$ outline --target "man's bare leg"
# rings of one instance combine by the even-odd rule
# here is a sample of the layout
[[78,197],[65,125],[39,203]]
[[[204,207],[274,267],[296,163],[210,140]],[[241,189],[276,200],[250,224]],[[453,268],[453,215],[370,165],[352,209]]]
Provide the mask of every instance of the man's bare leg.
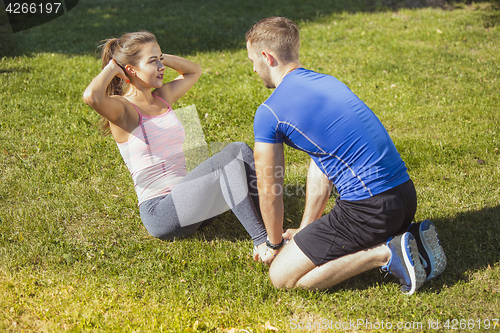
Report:
[[270,277],[273,284],[278,288],[289,287],[301,287],[314,290],[325,289],[329,288],[347,279],[372,269],[384,266],[391,259],[391,250],[384,244],[365,250],[354,253],[326,263],[320,266],[315,266],[311,260],[300,250],[293,240],[282,249],[273,262],[270,268]]

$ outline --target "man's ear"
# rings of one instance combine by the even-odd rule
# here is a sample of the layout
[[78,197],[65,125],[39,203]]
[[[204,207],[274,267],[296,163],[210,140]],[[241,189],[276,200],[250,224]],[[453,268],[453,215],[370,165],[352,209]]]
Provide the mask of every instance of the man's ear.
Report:
[[265,59],[267,63],[270,67],[274,67],[278,65],[278,60],[270,53],[266,51],[262,51],[262,55]]

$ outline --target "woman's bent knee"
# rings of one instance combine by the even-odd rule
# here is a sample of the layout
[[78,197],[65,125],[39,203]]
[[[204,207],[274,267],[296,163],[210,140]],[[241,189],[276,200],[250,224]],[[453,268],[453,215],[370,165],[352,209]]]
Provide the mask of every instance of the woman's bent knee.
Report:
[[249,146],[249,145],[243,142],[232,142],[227,145],[224,149],[224,150],[232,152],[235,157],[241,154],[245,155],[249,155],[253,156],[253,151]]

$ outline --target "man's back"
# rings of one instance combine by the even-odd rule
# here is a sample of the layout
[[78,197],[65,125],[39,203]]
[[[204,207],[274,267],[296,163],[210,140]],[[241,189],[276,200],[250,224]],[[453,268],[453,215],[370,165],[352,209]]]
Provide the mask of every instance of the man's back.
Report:
[[343,200],[361,200],[390,189],[409,180],[405,165],[387,132],[373,112],[346,86],[334,77],[299,68],[286,75],[283,80],[266,102],[261,105],[255,115],[254,129],[256,142],[278,143],[282,142],[308,153],[320,168],[336,186]]

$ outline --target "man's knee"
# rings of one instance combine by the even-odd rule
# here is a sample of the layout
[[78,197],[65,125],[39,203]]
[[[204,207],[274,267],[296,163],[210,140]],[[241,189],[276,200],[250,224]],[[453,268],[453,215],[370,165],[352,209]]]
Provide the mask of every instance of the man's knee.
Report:
[[279,255],[270,266],[269,272],[269,276],[272,283],[276,288],[291,288],[295,286],[297,281],[303,275],[299,271],[295,269],[291,269],[291,263],[289,262],[289,258],[288,253],[283,253],[280,259]]
[[296,287],[298,282],[309,272],[316,267],[313,262],[309,259],[295,243],[296,242],[292,239],[281,251],[275,259],[269,270],[269,275],[273,285],[278,288],[289,288]]
[[269,270],[269,276],[272,283],[274,287],[279,288],[286,288],[293,287],[293,283],[291,286],[286,276],[287,274],[278,268],[274,268],[277,266],[272,264]]

